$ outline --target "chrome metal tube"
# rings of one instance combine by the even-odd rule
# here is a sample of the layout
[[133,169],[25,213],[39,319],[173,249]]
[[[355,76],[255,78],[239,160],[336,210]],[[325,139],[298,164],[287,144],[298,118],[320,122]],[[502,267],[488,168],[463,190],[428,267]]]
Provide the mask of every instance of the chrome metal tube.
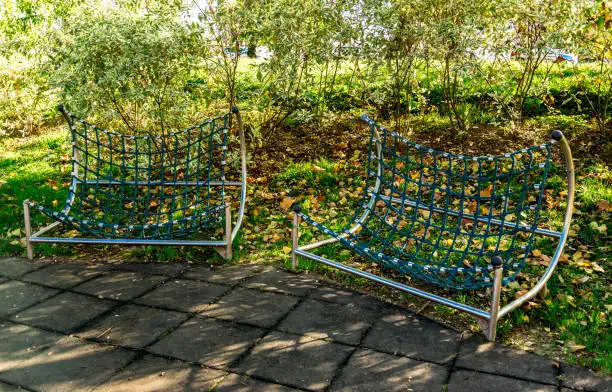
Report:
[[296,250],[296,254],[341,270],[391,287],[435,302],[473,315],[486,320],[490,320],[490,313],[483,310],[479,309],[442,297],[390,280],[369,273],[322,257],[311,253],[300,250]]
[[559,242],[551,261],[547,269],[536,285],[525,294],[519,298],[504,306],[499,313],[499,317],[502,317],[523,304],[530,299],[537,295],[544,287],[552,275],[561,256],[569,233],[573,211],[575,187],[575,170],[570,146],[566,138],[561,134],[562,136],[559,142],[561,146],[565,160],[567,173],[568,185],[567,205],[563,227],[559,238]]
[[149,182],[137,181],[124,181],[126,182],[103,180],[88,180],[83,182],[84,184],[107,185],[126,185],[149,186],[174,185],[183,186],[203,186],[207,185],[214,186],[241,186],[243,182],[233,181],[179,181],[175,182],[161,181],[153,181]]
[[225,206],[225,243],[226,241],[225,250],[225,260],[232,260],[232,230],[231,211],[231,207],[228,202]]
[[71,243],[94,244],[127,245],[156,245],[179,246],[226,246],[226,241],[205,241],[173,240],[134,239],[115,239],[93,238],[78,238],[42,237],[32,237],[29,242],[36,243]]
[[500,306],[500,296],[502,287],[503,271],[500,264],[494,267],[494,281],[492,289],[492,297],[491,302],[490,317],[488,321],[488,327],[486,333],[487,339],[490,341],[494,341],[496,336],[496,331],[497,325]]
[[240,186],[241,184],[240,204],[236,223],[231,236],[232,241],[234,240],[241,226],[244,217],[246,201],[247,183],[247,167],[246,144],[243,123],[241,113],[235,106],[232,110],[236,118],[238,124],[240,145],[241,163],[241,179]]
[[293,217],[292,236],[292,250],[291,252],[292,270],[296,271],[297,266],[297,256],[296,251],[298,250],[299,230],[299,226],[300,218],[298,212],[294,211]]
[[33,249],[31,241],[31,230],[30,211],[29,200],[24,200],[23,205],[24,210],[24,214],[26,242],[26,251],[28,259],[33,259]]

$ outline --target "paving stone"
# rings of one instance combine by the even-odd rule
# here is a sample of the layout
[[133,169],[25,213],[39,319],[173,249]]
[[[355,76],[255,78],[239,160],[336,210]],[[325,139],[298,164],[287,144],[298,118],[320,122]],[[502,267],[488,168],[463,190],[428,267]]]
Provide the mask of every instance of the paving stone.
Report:
[[393,391],[441,391],[446,381],[448,371],[446,367],[430,363],[414,360],[404,357],[398,357],[366,349],[357,349],[347,364],[343,369],[339,377],[332,385],[331,391],[344,391],[348,392]]
[[278,328],[280,330],[307,335],[316,338],[329,338],[342,343],[351,344],[359,344],[366,330],[371,326],[375,319],[377,311],[353,306],[336,304],[313,300],[305,300],[282,321]]
[[20,387],[8,384],[0,381],[0,392],[9,392],[26,391]]
[[21,362],[30,358],[40,350],[53,344],[64,337],[55,333],[49,332],[28,326],[6,322],[0,322],[0,372],[15,368]]
[[103,272],[103,268],[99,265],[95,265],[82,263],[76,263],[72,264],[53,264],[43,269],[28,274],[23,277],[24,280],[58,288],[65,289],[70,288],[77,285],[98,275]]
[[243,285],[249,288],[259,289],[265,291],[272,291],[301,296],[305,296],[316,287],[317,282],[314,276],[307,274],[296,274],[274,269],[268,269],[248,279]]
[[157,275],[153,276],[131,272],[108,272],[101,276],[77,286],[73,290],[79,292],[98,296],[104,298],[127,301],[146,292],[167,279],[166,277]]
[[235,374],[230,374],[212,391],[217,392],[284,392],[297,391],[299,390],[283,386],[260,381],[246,376]]
[[207,316],[251,324],[263,327],[271,327],[280,319],[298,302],[298,298],[283,294],[238,288],[221,298],[217,303],[209,305],[204,309],[203,314]]
[[166,331],[177,326],[189,316],[183,313],[149,308],[136,305],[126,305],[114,311],[109,315],[93,323],[93,325],[88,325],[84,331],[80,331],[78,335],[83,337],[92,338],[125,346],[140,348],[152,343],[159,336]]
[[598,376],[589,369],[576,367],[562,364],[562,380],[561,382],[562,386],[580,390],[601,392],[606,391],[612,391],[612,377],[608,377]]
[[13,316],[12,319],[27,324],[40,327],[47,328],[67,333],[71,332],[88,321],[108,310],[117,304],[112,301],[98,299],[78,294],[66,292],[28,309]]
[[556,391],[556,387],[552,385],[546,385],[524,380],[463,370],[457,370],[451,375],[447,391],[450,392],[471,392],[475,391],[490,392],[506,391],[521,392],[552,392]]
[[315,289],[310,293],[309,297],[315,299],[319,299],[343,305],[355,306],[365,308],[377,310],[382,305],[381,301],[374,297],[332,285],[323,285]]
[[407,356],[414,359],[443,363],[450,361],[455,355],[457,345],[461,336],[456,332],[428,319],[415,315],[407,310],[389,307],[383,310],[380,318],[374,324],[364,341],[363,345],[376,350]]
[[161,392],[182,391],[186,392],[209,391],[226,373],[222,371],[205,368],[147,355],[141,359],[130,364],[123,370],[95,390],[95,392],[130,392],[134,391],[147,392]]
[[57,293],[59,291],[39,286],[16,281],[11,281],[4,283],[0,283],[0,317],[26,308]]
[[348,357],[354,348],[322,340],[315,340],[305,336],[299,336],[278,332],[272,332],[259,342],[250,353],[238,367],[240,373],[256,376],[279,383],[296,386],[300,388],[321,391],[328,386],[341,363]]
[[198,265],[189,265],[185,272],[182,276],[191,279],[203,280],[216,283],[232,285],[241,280],[245,279],[258,273],[266,268],[260,264],[238,264],[236,265],[210,266]]
[[188,269],[188,264],[182,263],[154,262],[136,262],[134,263],[117,263],[108,265],[107,269],[115,271],[128,271],[152,275],[162,275],[174,277],[180,274],[184,271]]
[[11,257],[7,258],[0,258],[0,275],[5,276],[11,278],[15,278],[20,276],[26,273],[39,269],[48,265],[48,264],[43,262],[37,261],[33,261],[21,258],[15,257]]
[[489,342],[477,336],[473,336],[462,343],[458,358],[456,362],[457,367],[482,371],[507,376],[553,384],[556,384],[556,370],[552,360],[530,353],[515,349],[495,343]]
[[177,279],[173,279],[166,282],[159,287],[136,300],[136,302],[153,306],[156,306],[188,312],[199,312],[205,309],[206,306],[228,291],[231,287],[216,284],[198,281]]
[[24,361],[14,368],[2,374],[2,379],[39,391],[52,392],[83,390],[88,390],[99,384],[125,365],[135,356],[134,352],[97,344],[86,344],[75,338],[66,337],[52,346],[37,352],[30,358]]
[[219,320],[196,317],[187,322],[147,350],[155,353],[170,356],[184,360],[203,363],[208,366],[219,367],[226,366],[243,354],[253,342],[264,334],[265,330],[258,328],[234,324]]

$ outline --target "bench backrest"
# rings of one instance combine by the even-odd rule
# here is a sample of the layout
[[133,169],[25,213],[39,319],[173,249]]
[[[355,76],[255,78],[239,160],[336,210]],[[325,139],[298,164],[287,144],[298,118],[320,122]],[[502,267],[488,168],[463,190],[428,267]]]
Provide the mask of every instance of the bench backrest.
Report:
[[487,157],[475,157],[445,153],[416,144],[372,122],[367,167],[366,192],[361,206],[355,216],[363,216],[360,246],[372,251],[383,253],[393,261],[390,266],[441,286],[459,289],[471,289],[490,285],[491,258],[497,254],[504,260],[504,278],[506,282],[514,278],[523,267],[531,250],[545,193],[545,182],[551,163],[551,142],[503,155]]

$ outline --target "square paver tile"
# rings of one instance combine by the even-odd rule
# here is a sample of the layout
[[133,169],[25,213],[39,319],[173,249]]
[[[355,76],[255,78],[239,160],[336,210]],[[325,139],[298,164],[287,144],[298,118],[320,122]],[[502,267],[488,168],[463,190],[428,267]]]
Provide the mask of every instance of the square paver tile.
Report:
[[8,384],[0,381],[0,392],[22,392],[25,390],[21,388],[20,387]]
[[308,337],[287,334],[279,332],[272,332],[259,342],[250,353],[238,367],[239,373],[244,373],[287,385],[292,385],[299,388],[321,391],[327,387],[341,364],[353,350],[354,348],[322,340],[314,340]]
[[310,293],[309,298],[317,299],[337,303],[343,305],[365,308],[376,310],[380,308],[383,303],[379,300],[377,298],[333,285],[325,284],[315,289]]
[[446,367],[434,364],[386,354],[366,349],[357,349],[349,361],[331,387],[331,391],[356,392],[385,391],[393,392],[414,391],[441,391],[446,381],[448,371]]
[[271,327],[280,319],[298,302],[298,298],[283,294],[238,288],[220,299],[217,303],[207,306],[203,312],[204,315],[223,319],[246,323],[264,327]]
[[353,344],[359,344],[366,330],[371,326],[375,319],[377,311],[365,308],[359,308],[352,306],[312,300],[305,300],[284,319],[277,329],[284,331],[307,335],[316,338],[329,338],[342,343]]
[[152,352],[177,358],[188,361],[199,362],[209,366],[218,367],[227,366],[243,354],[253,342],[264,334],[265,330],[258,328],[235,324],[214,319],[196,317],[188,321],[148,349]]
[[127,301],[151,289],[168,278],[166,277],[157,275],[153,276],[131,272],[108,272],[94,279],[77,286],[72,290],[82,293],[94,295],[104,298]]
[[458,333],[428,319],[415,315],[407,310],[390,307],[384,310],[381,315],[367,335],[364,341],[365,346],[377,350],[406,356],[416,359],[440,363],[448,362],[454,357],[460,337]]
[[66,333],[70,333],[83,324],[115,306],[115,302],[93,298],[78,294],[65,292],[59,295],[15,315],[11,318],[23,323],[44,328],[48,328]]
[[34,327],[6,322],[0,322],[0,372],[15,368],[22,362],[32,357],[40,350],[53,344],[64,337],[63,335],[45,331]]
[[553,392],[557,390],[555,386],[536,383],[531,381],[521,380],[494,375],[463,370],[458,370],[451,375],[448,387],[448,392],[471,392],[475,391],[490,392],[506,391],[521,392]]
[[174,277],[180,274],[188,268],[188,264],[184,263],[154,262],[119,262],[121,263],[108,264],[107,269],[115,271],[126,271],[135,272],[143,274],[156,275],[162,275],[172,277]]
[[85,330],[78,333],[79,336],[96,339],[125,346],[140,348],[152,343],[155,339],[166,331],[177,326],[189,316],[184,313],[162,310],[135,305],[127,305],[113,311],[111,314],[87,326]]
[[231,285],[235,284],[239,281],[259,273],[266,268],[260,264],[238,264],[236,265],[223,265],[219,266],[197,265],[189,265],[185,272],[182,276],[191,279],[203,280],[216,283]]
[[50,392],[90,390],[124,366],[135,356],[134,352],[97,344],[86,344],[75,338],[66,337],[52,346],[40,351],[14,368],[2,374],[2,379],[15,383],[34,390]]
[[51,289],[36,285],[15,281],[11,281],[4,283],[0,283],[0,317],[26,308],[57,293],[58,290]]
[[81,263],[73,263],[71,264],[54,264],[40,270],[28,274],[23,277],[24,280],[58,288],[65,289],[70,288],[94,277],[102,273],[103,269],[100,265],[96,265]]
[[210,369],[152,356],[146,355],[141,359],[134,362],[95,390],[95,392],[130,392],[134,391],[145,392],[167,392],[182,391],[186,392],[209,391],[226,373],[222,371]]
[[473,336],[462,343],[456,363],[456,367],[475,370],[540,382],[552,384],[556,384],[556,369],[551,359],[544,358],[531,353],[511,348],[500,344],[489,342],[477,336]]
[[159,287],[136,300],[139,303],[171,309],[179,310],[187,312],[200,312],[209,304],[228,291],[231,287],[216,284],[198,281],[177,279],[173,279],[166,282]]
[[313,275],[305,274],[297,274],[275,269],[269,268],[247,280],[242,285],[249,288],[278,292],[300,296],[305,296],[316,287],[317,283],[316,279]]
[[4,276],[12,278],[18,277],[26,273],[39,269],[48,265],[49,264],[38,261],[33,261],[21,258],[15,257],[11,257],[7,258],[0,258],[0,276]]
[[212,391],[217,392],[282,392],[299,391],[296,389],[276,384],[273,384],[256,380],[247,376],[235,374],[230,374]]
[[599,376],[588,369],[561,364],[562,372],[561,382],[562,386],[580,390],[603,392],[607,392],[612,391],[612,377],[607,377]]

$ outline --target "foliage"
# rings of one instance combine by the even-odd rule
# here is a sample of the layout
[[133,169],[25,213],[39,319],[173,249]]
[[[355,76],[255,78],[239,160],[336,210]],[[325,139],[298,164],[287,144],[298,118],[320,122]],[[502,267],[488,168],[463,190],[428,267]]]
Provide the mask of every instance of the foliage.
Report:
[[173,9],[162,9],[155,12],[139,13],[113,8],[103,11],[92,10],[67,23],[53,54],[54,63],[58,65],[52,80],[59,87],[61,100],[68,103],[70,108],[77,113],[86,114],[103,123],[111,122],[117,115],[121,118],[122,126],[135,135],[145,132],[162,133],[186,125],[185,118],[198,111],[193,102],[200,99],[203,89],[198,85],[189,83],[193,70],[198,68],[202,43],[199,36],[178,20],[179,15]]

